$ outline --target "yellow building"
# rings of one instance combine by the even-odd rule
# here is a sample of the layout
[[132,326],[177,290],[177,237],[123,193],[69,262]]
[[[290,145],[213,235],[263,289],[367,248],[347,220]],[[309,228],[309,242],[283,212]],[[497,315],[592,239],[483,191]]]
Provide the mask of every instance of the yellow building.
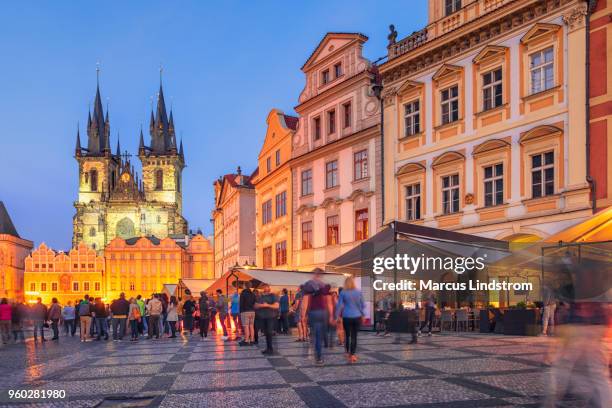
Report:
[[379,69],[383,79],[385,158],[385,223],[395,219],[499,239],[527,241],[544,239],[591,216],[590,189],[587,181],[585,56],[585,28],[586,2],[576,0],[542,1],[515,0],[485,1],[456,1],[430,0],[428,26],[398,41],[394,26],[389,34],[388,59]]
[[251,181],[255,185],[257,214],[256,221],[257,247],[256,264],[265,269],[289,269],[293,268],[292,255],[292,174],[289,162],[291,158],[293,134],[297,128],[298,118],[286,115],[280,110],[272,109],[267,118],[267,132],[258,158],[259,172]]
[[72,301],[73,303],[87,294],[93,297],[105,298],[104,281],[104,258],[96,254],[95,250],[82,243],[67,253],[54,251],[43,243],[25,259],[24,287],[26,300],[31,303],[35,302],[38,297],[42,298],[43,303],[50,304],[54,296],[62,304]]
[[108,299],[115,299],[122,291],[128,298],[140,294],[144,296],[161,292],[165,284],[178,284],[180,278],[212,279],[214,277],[212,248],[208,240],[200,235],[189,238],[187,243],[169,238],[159,239],[153,236],[127,239],[114,238],[104,250],[105,264],[105,285]]
[[22,300],[24,295],[23,290],[23,285],[25,264],[24,262],[33,247],[33,242],[20,237],[2,201],[0,201],[0,298],[6,297],[10,299],[17,299]]
[[128,153],[122,153],[118,141],[115,155],[111,153],[109,114],[103,110],[99,87],[96,92],[93,115],[89,115],[87,125],[87,146],[82,148],[79,133],[76,141],[75,157],[79,165],[79,186],[78,199],[74,204],[76,211],[73,221],[73,246],[83,242],[100,252],[115,236],[125,239],[147,235],[153,235],[163,238],[176,234],[187,234],[187,222],[182,215],[182,171],[185,165],[182,141],[178,147],[175,135],[173,113],[167,114],[162,88],[160,83],[156,115],[152,111],[149,131],[151,138],[150,146],[145,146],[143,133],[141,129],[138,156],[142,166],[142,181],[135,172]]

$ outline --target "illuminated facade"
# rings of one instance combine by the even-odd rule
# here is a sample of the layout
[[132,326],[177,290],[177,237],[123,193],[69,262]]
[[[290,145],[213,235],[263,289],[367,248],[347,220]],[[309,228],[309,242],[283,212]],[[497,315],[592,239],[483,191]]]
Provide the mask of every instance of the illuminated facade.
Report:
[[97,255],[96,251],[82,242],[78,246],[67,253],[54,251],[43,243],[26,258],[25,263],[24,286],[26,300],[34,303],[39,296],[44,303],[49,305],[54,297],[63,305],[72,300],[73,303],[87,294],[91,296],[104,298],[106,294],[104,284],[104,257]]
[[32,241],[26,240],[20,237],[2,201],[0,201],[0,298],[6,297],[10,299],[23,299],[24,295],[23,291],[25,260],[33,247]]
[[299,104],[295,109],[299,116],[299,125],[293,137],[291,162],[293,193],[292,202],[293,262],[296,269],[306,270],[321,267],[377,232],[382,220],[381,214],[380,131],[380,103],[372,91],[372,82],[374,78],[370,63],[362,54],[362,48],[368,37],[357,33],[327,33],[302,68],[306,82],[305,86],[299,97]]
[[379,68],[384,82],[385,181],[385,222],[395,219],[500,239],[519,241],[540,240],[591,216],[590,191],[586,172],[585,91],[585,2],[576,0],[458,1],[429,0],[429,24],[423,29],[399,41],[393,25],[389,37],[388,60]]
[[298,118],[287,115],[274,108],[268,115],[266,136],[258,158],[259,170],[257,174],[251,181],[255,186],[257,219],[256,224],[257,238],[257,257],[256,264],[266,269],[289,269],[293,268],[292,255],[292,224],[291,220],[292,202],[292,181],[290,165],[292,139],[298,123]]
[[79,132],[76,141],[75,157],[79,165],[79,193],[75,205],[76,213],[73,219],[73,246],[77,246],[81,241],[100,252],[115,237],[126,239],[143,236],[155,236],[163,238],[187,233],[187,222],[182,215],[182,171],[185,165],[182,142],[177,146],[174,127],[173,112],[167,115],[163,92],[160,84],[156,115],[152,111],[149,131],[151,138],[150,146],[145,146],[143,133],[141,129],[138,156],[142,165],[142,181],[134,170],[128,153],[122,154],[118,140],[115,154],[111,154],[109,113],[103,110],[99,87],[96,91],[93,115],[89,114],[87,128],[88,143],[86,148],[82,147]]
[[229,269],[238,264],[242,266],[246,263],[253,264],[256,257],[255,228],[256,230],[255,189],[250,180],[257,175],[257,170],[250,176],[243,175],[239,167],[237,173],[224,175],[214,182],[215,198],[215,208],[212,212],[212,216],[214,232],[214,244],[215,278],[219,277]]

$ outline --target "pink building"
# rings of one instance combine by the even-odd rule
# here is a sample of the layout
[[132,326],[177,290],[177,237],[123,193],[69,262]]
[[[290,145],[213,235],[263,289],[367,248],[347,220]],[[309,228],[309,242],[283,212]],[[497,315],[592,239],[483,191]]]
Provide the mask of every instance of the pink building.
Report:
[[380,151],[379,102],[372,91],[371,63],[362,55],[362,48],[368,37],[357,33],[327,33],[302,68],[307,82],[299,98],[299,104],[295,109],[299,116],[299,125],[293,139],[291,168],[293,181],[293,259],[295,268],[306,270],[321,267],[375,233],[381,225],[381,188],[380,165],[377,161]]
[[33,242],[20,237],[2,201],[0,201],[0,298],[7,297],[13,299],[18,299],[22,300],[24,297],[24,262],[33,247]]

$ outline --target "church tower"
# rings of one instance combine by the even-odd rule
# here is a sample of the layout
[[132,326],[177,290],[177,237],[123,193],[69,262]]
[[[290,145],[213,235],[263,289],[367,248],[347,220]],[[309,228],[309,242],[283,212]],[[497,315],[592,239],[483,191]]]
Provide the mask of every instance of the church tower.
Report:
[[139,157],[141,161],[145,195],[147,200],[176,205],[178,212],[182,214],[182,172],[185,166],[182,141],[177,148],[173,115],[172,109],[168,117],[165,103],[162,84],[160,83],[156,113],[152,111],[149,126],[150,146],[145,145],[142,130],[140,134],[139,149]]
[[[100,89],[98,80],[95,94],[93,115],[89,111],[87,123],[87,147],[81,147],[80,129],[77,129],[75,157],[78,163],[79,188],[78,199],[75,205],[77,212],[73,220],[73,245],[76,246],[78,242],[84,241],[91,247],[100,249],[104,247],[105,241],[105,203],[117,183],[120,163],[120,156],[111,154],[110,143],[110,125],[108,109],[105,114],[102,104]],[[97,211],[85,211],[86,206]]]

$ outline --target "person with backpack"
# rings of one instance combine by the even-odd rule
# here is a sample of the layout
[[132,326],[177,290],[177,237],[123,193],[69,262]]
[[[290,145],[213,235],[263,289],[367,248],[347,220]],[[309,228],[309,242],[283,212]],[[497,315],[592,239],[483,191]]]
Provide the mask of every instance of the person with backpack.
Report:
[[148,333],[148,327],[146,317],[145,319],[146,313],[146,305],[144,301],[143,302],[142,297],[139,293],[136,298],[136,303],[140,310],[140,314],[141,318],[138,324],[138,330],[140,335],[145,335],[143,334]]
[[315,362],[318,366],[323,364],[322,351],[326,329],[328,324],[333,324],[333,307],[330,292],[330,286],[322,281],[322,274],[320,270],[315,270],[313,278],[304,284],[304,306],[302,312],[302,318],[305,319],[308,315],[308,322],[311,328],[311,333],[313,338],[315,351]]
[[58,302],[58,298],[52,298],[52,303],[48,311],[47,319],[51,322],[51,327],[53,334],[52,340],[56,340],[55,341],[59,340],[59,330],[58,326],[62,313],[61,311],[62,309]]
[[80,331],[80,342],[87,342],[88,332],[91,324],[92,318],[93,307],[89,302],[89,295],[85,295],[84,299],[83,299],[79,305],[78,311],[79,315]]
[[202,339],[207,338],[209,325],[210,323],[210,318],[209,301],[205,291],[200,291],[200,297],[198,305],[200,314],[199,319],[199,324],[200,336]]
[[155,339],[159,339],[160,335],[160,327],[159,323],[160,317],[162,313],[163,308],[162,303],[159,299],[157,294],[154,294],[148,303],[146,309],[149,315],[149,320],[148,324],[149,328],[148,335],[148,339],[152,339],[155,335]]
[[112,318],[113,341],[121,341],[125,335],[126,329],[126,322],[129,311],[130,304],[125,298],[125,293],[120,293],[119,299],[116,299],[111,303],[110,310]]
[[131,331],[131,336],[130,341],[137,341],[139,336],[140,330],[140,325],[142,318],[142,313],[136,298],[130,298],[129,305],[128,314],[127,318],[129,322]]
[[183,304],[184,326],[184,330],[189,331],[190,337],[193,333],[194,327],[194,314],[196,310],[196,304],[193,298],[190,293],[188,293],[185,301]]

